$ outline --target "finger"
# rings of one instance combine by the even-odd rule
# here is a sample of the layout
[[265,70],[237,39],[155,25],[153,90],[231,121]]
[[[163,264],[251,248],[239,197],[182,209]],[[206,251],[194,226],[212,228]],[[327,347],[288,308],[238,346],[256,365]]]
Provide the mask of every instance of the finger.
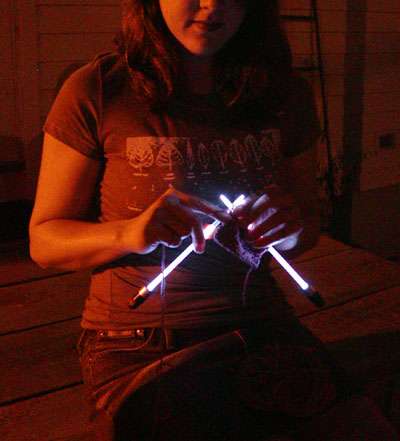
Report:
[[271,218],[278,213],[288,213],[293,212],[293,216],[297,208],[293,203],[291,196],[287,195],[282,195],[278,198],[274,199],[270,199],[268,195],[263,195],[254,203],[252,208],[248,214],[248,216],[245,220],[253,231],[256,228],[251,228],[257,226],[263,222],[267,221]]
[[195,251],[199,253],[203,252],[205,248],[205,239],[201,222],[193,212],[192,210],[179,203],[177,204],[168,205],[163,209],[169,214],[165,216],[166,220],[163,222],[170,227],[169,228],[173,230],[182,237],[185,237],[190,234],[192,235],[192,239]]
[[245,237],[249,240],[255,240],[262,236],[266,234],[271,234],[270,232],[280,225],[297,222],[297,223],[301,223],[297,211],[294,207],[288,207],[280,210],[273,213],[273,209],[269,209],[272,214],[261,221],[249,224],[247,228],[246,235]]
[[257,197],[253,195],[254,196],[249,196],[245,198],[244,202],[236,207],[235,208],[232,213],[233,217],[237,218],[238,219],[242,219],[246,217],[249,211],[257,199]]
[[159,243],[171,248],[176,248],[180,246],[182,242],[182,238],[174,231],[167,226],[163,226],[165,227],[163,228],[160,236]]
[[271,207],[270,197],[266,194],[263,194],[257,198],[254,202],[250,208],[247,213],[246,220],[249,224],[255,221],[261,214],[265,214],[267,210],[267,209]]
[[205,250],[206,241],[204,235],[202,227],[200,223],[196,225],[195,225],[192,230],[192,239],[194,247],[195,252],[199,254],[202,254]]
[[[244,203],[241,204],[233,210],[233,215],[238,218],[247,216],[250,211],[254,205],[259,199],[263,195],[252,194],[245,199]],[[270,184],[272,185],[266,187],[263,194],[266,198],[268,200],[272,198],[283,193],[280,187],[274,184]]]
[[[263,194],[265,195],[255,197],[248,200],[246,205],[240,209],[234,211],[234,215],[238,220],[241,227],[247,229],[248,226],[257,220],[257,219],[262,213],[263,218],[268,217],[273,213],[268,211],[269,207],[268,203],[269,199],[267,195]],[[259,221],[262,219],[258,219]]]
[[193,227],[194,222],[190,213],[187,213],[183,206],[178,208],[165,209],[165,214],[164,218],[162,222],[166,225],[182,238],[185,238],[190,235]]
[[171,189],[170,193],[166,196],[172,196],[177,198],[181,204],[195,211],[200,212],[207,215],[212,217],[224,223],[231,221],[231,216],[227,212],[227,211],[218,206],[198,197],[181,192],[175,189]]
[[157,245],[161,243],[169,247],[175,247],[180,245],[181,241],[181,237],[172,229],[162,223],[158,223],[153,225],[154,226],[147,231],[147,237],[148,241],[154,245]]
[[261,237],[255,241],[249,242],[252,247],[257,249],[275,245],[286,240],[295,235],[301,233],[302,227],[297,224],[284,224],[279,230],[274,232],[274,233],[269,235],[265,235]]

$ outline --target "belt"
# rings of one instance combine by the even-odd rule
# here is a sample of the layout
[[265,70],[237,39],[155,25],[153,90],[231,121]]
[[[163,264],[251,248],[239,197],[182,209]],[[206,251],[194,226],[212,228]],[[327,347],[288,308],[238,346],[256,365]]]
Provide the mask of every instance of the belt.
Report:
[[144,341],[147,339],[154,337],[159,338],[163,336],[166,347],[178,349],[204,341],[222,334],[236,330],[238,326],[230,325],[223,326],[202,328],[175,329],[151,328],[136,328],[120,330],[110,330],[102,329],[97,331],[98,335],[102,337],[127,338],[131,338]]
[[140,338],[144,339],[146,336],[146,329],[144,328],[135,328],[137,329],[117,330],[100,330],[99,329],[98,334],[103,337],[105,336],[110,337],[125,337],[130,338],[135,337],[140,339]]

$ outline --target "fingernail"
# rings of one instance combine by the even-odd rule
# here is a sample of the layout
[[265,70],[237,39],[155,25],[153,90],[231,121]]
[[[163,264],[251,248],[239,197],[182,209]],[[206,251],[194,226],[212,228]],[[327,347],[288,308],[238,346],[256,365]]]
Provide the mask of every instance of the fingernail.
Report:
[[195,247],[195,252],[198,254],[203,254],[205,250],[205,244],[197,244]]

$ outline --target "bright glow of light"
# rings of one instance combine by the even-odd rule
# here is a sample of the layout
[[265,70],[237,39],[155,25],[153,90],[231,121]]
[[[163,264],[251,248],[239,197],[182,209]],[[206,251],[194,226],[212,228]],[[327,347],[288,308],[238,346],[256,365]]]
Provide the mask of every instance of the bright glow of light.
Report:
[[[165,278],[188,256],[194,251],[194,247],[193,242],[180,254],[158,275],[145,287],[142,288],[139,292],[139,294],[145,294],[146,291],[152,292],[162,281],[164,277]],[[207,225],[204,229],[203,232],[205,239],[210,239],[221,221],[216,220],[211,224]],[[226,197],[226,201],[230,204],[230,210],[234,208],[244,201],[244,195],[240,195],[232,204]]]
[[228,209],[230,211],[231,211],[235,208],[243,203],[245,199],[245,197],[243,194],[238,197],[238,199],[237,197],[233,203],[223,194],[221,194],[220,197],[221,200],[225,205]]
[[[180,254],[154,279],[146,287],[148,291],[152,291],[161,283],[162,279],[167,277],[189,254],[194,251],[194,246],[192,242],[184,251]],[[207,225],[203,231],[203,233],[206,239],[211,238],[215,230],[220,223],[220,221],[216,220],[211,224]]]
[[232,210],[233,206],[233,205],[230,201],[225,195],[221,194],[220,197],[220,199],[225,205],[228,209],[228,210]]
[[194,246],[192,242],[179,256],[178,254],[177,258],[166,267],[164,271],[159,274],[156,278],[147,285],[147,290],[149,291],[153,291],[161,282],[163,278],[168,276],[193,250],[194,252]]
[[[298,284],[303,290],[307,290],[309,287],[309,285],[295,270],[278,252],[272,245],[267,248],[270,253],[277,261],[288,273]],[[242,194],[239,198],[238,197],[232,205],[228,198],[224,195],[220,195],[220,199],[226,206],[230,211],[244,201],[244,197]],[[250,230],[254,228],[254,224],[250,224],[249,227]],[[236,202],[241,198],[241,202]]]
[[307,290],[309,288],[309,284],[297,273],[294,269],[278,252],[274,247],[270,246],[268,250],[271,254],[281,265],[298,284],[303,290]]

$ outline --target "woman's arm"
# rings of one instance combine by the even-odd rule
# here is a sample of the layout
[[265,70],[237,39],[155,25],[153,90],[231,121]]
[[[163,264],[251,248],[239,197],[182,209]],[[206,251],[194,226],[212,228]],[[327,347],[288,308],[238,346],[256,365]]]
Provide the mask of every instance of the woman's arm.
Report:
[[172,248],[178,246],[184,237],[191,235],[196,251],[202,252],[206,246],[201,223],[195,211],[202,212],[223,222],[229,220],[229,216],[219,208],[200,199],[173,189],[168,189],[138,216],[132,219],[98,223],[89,221],[89,215],[94,197],[101,164],[97,161],[89,158],[46,133],[44,140],[42,162],[35,204],[30,223],[30,251],[32,259],[41,266],[72,270],[91,268],[119,258],[131,253],[146,254],[152,251],[161,243]]
[[42,267],[51,267],[74,270],[92,267],[120,257],[128,253],[128,249],[123,246],[121,239],[122,230],[127,221],[119,221],[100,224],[88,221],[91,207],[95,196],[96,184],[101,166],[100,162],[89,158],[51,136],[45,133],[40,174],[35,203],[29,227],[30,233],[30,251],[32,259]]

